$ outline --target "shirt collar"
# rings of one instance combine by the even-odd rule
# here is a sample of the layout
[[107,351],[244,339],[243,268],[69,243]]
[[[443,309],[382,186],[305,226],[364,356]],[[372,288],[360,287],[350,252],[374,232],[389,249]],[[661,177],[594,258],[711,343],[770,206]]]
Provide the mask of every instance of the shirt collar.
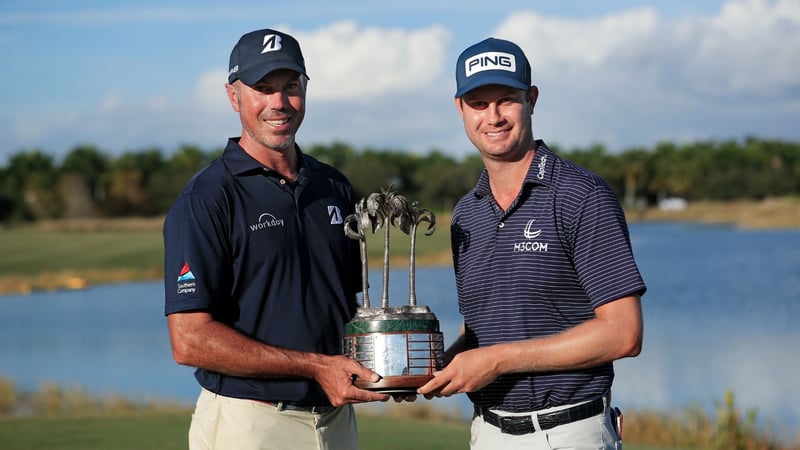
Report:
[[[531,184],[536,185],[550,186],[552,181],[555,161],[555,153],[545,144],[543,140],[535,140],[536,146],[535,155],[526,175],[524,182],[525,185]],[[484,168],[474,189],[474,193],[479,199],[492,194],[489,182],[488,171]]]
[[[249,155],[239,144],[239,137],[229,138],[222,157],[226,165],[234,175],[242,175],[254,171],[263,171],[265,167],[260,163]],[[301,172],[307,168],[312,171],[316,166],[314,159],[309,157],[303,153],[297,144],[295,144],[295,151],[297,152],[300,165],[299,171]]]
[[555,153],[545,144],[543,140],[536,140],[536,152],[533,160],[526,175],[525,184],[532,184],[550,186],[552,182],[555,162]]

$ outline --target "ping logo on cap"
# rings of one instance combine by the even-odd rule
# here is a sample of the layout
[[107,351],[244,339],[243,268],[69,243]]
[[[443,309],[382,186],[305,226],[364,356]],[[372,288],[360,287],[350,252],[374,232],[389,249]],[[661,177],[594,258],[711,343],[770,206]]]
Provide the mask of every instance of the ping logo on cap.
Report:
[[281,41],[281,36],[274,34],[269,34],[264,36],[263,41],[263,48],[261,54],[273,51],[277,51],[282,48]]
[[473,56],[465,60],[465,72],[467,77],[471,76],[477,73],[488,70],[503,70],[511,72],[516,72],[516,60],[513,54],[501,52],[485,52]]

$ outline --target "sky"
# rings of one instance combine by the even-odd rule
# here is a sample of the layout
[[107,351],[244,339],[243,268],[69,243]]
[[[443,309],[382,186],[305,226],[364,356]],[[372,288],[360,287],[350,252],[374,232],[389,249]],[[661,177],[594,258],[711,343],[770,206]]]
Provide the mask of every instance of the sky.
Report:
[[80,145],[91,144],[110,156],[156,148],[168,155],[186,144],[209,150],[222,149],[228,137],[240,135],[241,126],[224,93],[230,51],[241,35],[260,28],[276,28],[296,36],[303,50],[310,79],[305,120],[296,139],[301,147],[342,141],[357,149],[400,150],[424,154],[436,149],[459,159],[476,151],[467,139],[453,102],[455,62],[461,50],[489,36],[513,40],[527,53],[540,94],[533,117],[535,137],[565,149],[584,149],[600,143],[611,153],[634,148],[651,148],[663,141],[739,140],[750,137],[800,141],[800,0],[674,0],[670,1],[596,0],[483,1],[463,0],[380,2],[369,0],[239,1],[235,2],[142,0],[2,0],[0,12],[0,166],[12,155],[35,149],[60,158]]

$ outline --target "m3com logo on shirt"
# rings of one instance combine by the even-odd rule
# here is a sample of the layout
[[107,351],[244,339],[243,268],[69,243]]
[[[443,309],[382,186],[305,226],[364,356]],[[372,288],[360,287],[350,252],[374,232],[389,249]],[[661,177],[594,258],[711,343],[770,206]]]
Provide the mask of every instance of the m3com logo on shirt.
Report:
[[541,228],[534,229],[535,219],[530,219],[523,230],[523,235],[527,241],[515,242],[513,252],[548,252],[548,243],[534,240],[540,236],[542,232]]

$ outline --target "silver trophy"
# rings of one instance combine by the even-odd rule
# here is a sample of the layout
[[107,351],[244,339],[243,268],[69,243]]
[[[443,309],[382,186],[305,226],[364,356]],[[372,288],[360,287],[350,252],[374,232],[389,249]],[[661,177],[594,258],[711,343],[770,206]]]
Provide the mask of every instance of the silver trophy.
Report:
[[[357,309],[355,316],[346,326],[342,346],[344,354],[358,361],[382,376],[381,380],[375,383],[359,379],[355,380],[356,386],[366,389],[390,393],[413,392],[433,377],[433,372],[442,368],[443,364],[444,345],[437,318],[427,306],[417,306],[415,288],[415,252],[417,227],[423,222],[428,222],[428,228],[425,234],[430,236],[435,230],[435,215],[427,209],[421,209],[416,201],[410,204],[405,197],[390,189],[374,193],[356,203],[354,213],[345,218],[344,231],[348,237],[359,241],[362,266],[362,291],[363,305]],[[409,305],[390,307],[388,296],[389,268],[389,238],[392,225],[410,236],[409,281]],[[373,233],[381,227],[384,231],[383,277],[381,307],[371,307],[368,289],[367,232]]]

